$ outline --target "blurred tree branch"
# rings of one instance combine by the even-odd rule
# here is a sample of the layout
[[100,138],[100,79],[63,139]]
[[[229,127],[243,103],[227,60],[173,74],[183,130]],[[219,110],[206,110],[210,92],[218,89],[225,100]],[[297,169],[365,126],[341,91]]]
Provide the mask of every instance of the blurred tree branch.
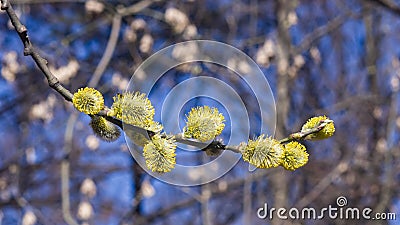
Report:
[[[176,203],[164,208],[158,210],[148,215],[144,215],[140,218],[136,218],[135,224],[147,224],[151,223],[164,216],[189,206],[199,201],[199,198],[195,197],[189,198]],[[209,192],[210,198],[213,197],[222,196],[230,191],[231,191],[238,187],[242,187],[245,183],[248,178],[246,177],[244,178],[238,178],[222,185],[219,185],[219,183],[216,183],[210,187]],[[252,175],[253,182],[260,179],[264,179],[268,176],[273,176],[271,175],[276,174],[276,170],[259,170],[258,172]],[[123,224],[121,220],[120,225]],[[227,188],[221,188],[222,186]],[[226,182],[225,180],[221,182]]]
[[[62,85],[54,74],[50,70],[47,64],[47,60],[40,56],[38,52],[34,48],[29,38],[26,27],[21,22],[8,0],[1,0],[1,9],[6,11],[12,24],[15,28],[24,46],[24,56],[31,56],[36,64],[45,76],[50,87],[57,91],[66,100],[71,102],[73,96],[71,92]],[[120,8],[120,13],[116,13],[114,16],[110,37],[105,51],[89,83],[89,86],[96,86],[110,61],[117,42],[121,24],[121,17],[122,15],[126,16],[137,12],[144,8],[149,6],[153,1],[143,1],[126,8]],[[78,224],[71,214],[70,205],[69,183],[70,169],[69,155],[72,150],[72,136],[74,128],[74,125],[78,115],[77,113],[72,113],[68,121],[65,136],[64,158],[61,164],[62,210],[65,221],[69,224],[76,225]],[[107,117],[104,111],[101,114],[122,128],[122,123],[114,118]]]
[[117,14],[115,14],[113,18],[111,30],[109,39],[108,40],[105,50],[101,59],[99,63],[96,68],[92,77],[88,84],[88,87],[93,87],[97,86],[98,82],[99,82],[102,75],[106,69],[111,59],[116,46],[118,41],[119,34],[121,27],[121,15]]
[[344,173],[349,169],[349,161],[351,154],[346,154],[346,155],[340,163],[335,167],[322,179],[313,187],[309,193],[308,193],[295,203],[293,207],[301,209],[307,206],[321,195],[329,186],[333,182]]
[[[288,74],[290,63],[290,53],[292,50],[291,37],[289,32],[290,24],[288,19],[289,13],[295,9],[297,3],[289,0],[281,0],[276,2],[277,32],[276,60],[277,68],[277,102],[276,106],[277,116],[277,120],[276,135],[282,139],[287,131],[287,123],[290,107],[290,97],[289,93],[290,79]],[[280,171],[279,173],[275,173],[271,180],[271,184],[274,191],[273,200],[274,198],[274,206],[278,208],[287,206],[288,200],[288,177],[284,175],[284,171]],[[271,221],[271,225],[276,225],[281,224],[279,220],[275,219]]]
[[73,133],[75,122],[78,116],[78,113],[72,113],[68,120],[67,125],[65,130],[64,143],[64,157],[61,163],[61,172],[60,170],[61,178],[61,187],[62,205],[62,209],[64,220],[70,225],[78,225],[78,223],[71,214],[70,197],[70,154],[73,148]]
[[[301,114],[308,115],[312,113],[333,115],[339,122],[340,131],[334,140],[319,148],[314,157],[315,163],[289,176],[288,191],[288,204],[301,205],[325,206],[341,193],[345,193],[353,206],[363,206],[366,201],[376,206],[376,210],[392,210],[397,200],[398,172],[398,148],[389,144],[398,141],[396,108],[398,93],[389,90],[391,74],[397,73],[389,60],[398,61],[397,48],[391,44],[397,42],[396,25],[376,21],[370,28],[379,32],[383,43],[372,47],[384,51],[377,57],[379,64],[373,63],[363,64],[364,60],[375,53],[367,53],[364,48],[369,39],[358,11],[349,12],[337,2],[300,2],[301,7],[294,9],[300,19],[294,29],[289,31],[297,44],[290,51],[289,64],[295,55],[300,54],[305,57],[305,65],[289,85],[289,123],[297,123]],[[198,30],[201,38],[212,39],[216,37],[226,42],[228,35],[231,43],[244,43],[240,48],[252,53],[258,49],[241,39],[262,42],[276,34],[275,2],[258,1],[258,8],[246,8],[249,2],[227,3],[222,13],[218,8],[219,2],[207,2],[210,8],[201,8],[203,3],[171,2],[140,11],[140,16],[148,25],[145,31],[151,34],[156,42],[161,43],[158,47],[181,40],[179,35],[170,35],[170,27],[157,20],[163,20],[165,7],[175,7],[187,13]],[[7,172],[9,164],[16,164],[33,173],[25,174],[26,190],[21,190],[21,194],[33,206],[39,210],[57,206],[51,213],[53,218],[62,221],[59,181],[59,169],[63,157],[60,151],[45,152],[60,149],[59,144],[66,119],[64,111],[58,111],[57,123],[63,127],[51,127],[60,131],[52,133],[52,139],[48,138],[53,129],[36,135],[35,141],[19,137],[21,148],[11,154],[5,149],[3,155],[10,155],[1,160],[0,179],[7,180]],[[263,177],[256,182],[248,178],[242,185],[231,184],[230,180],[243,174],[243,165],[238,165],[231,173],[217,182],[211,184],[210,207],[212,211],[211,217],[215,225],[236,217],[232,223],[257,219],[254,208],[265,202],[270,204],[274,195],[270,180]],[[144,223],[162,223],[164,219],[175,222],[176,217],[187,213],[198,213],[200,193],[192,201],[178,197],[152,198],[145,199],[140,190],[140,179],[136,180],[137,170],[128,177],[134,182],[135,193],[133,207],[129,209],[130,203],[107,199],[110,195],[103,195],[94,200],[98,219],[121,216],[126,211],[124,223],[135,223],[136,218],[143,218]],[[113,10],[95,16],[100,19],[107,15],[106,23],[101,23],[102,31],[84,27],[87,21],[82,2],[71,4],[56,0],[57,4],[45,6],[48,14],[80,9],[74,25],[80,29],[83,24],[82,40],[74,40],[69,49],[72,57],[76,57],[74,43],[82,42],[86,47],[86,41],[101,45],[100,50],[89,54],[89,63],[82,67],[82,74],[70,86],[85,84],[97,65],[90,61],[101,57],[100,65],[110,71],[105,61],[114,62],[114,57],[118,62],[112,72],[127,74],[131,72],[121,71],[119,66],[125,67],[123,60],[129,58],[124,43],[117,42],[114,56],[110,59],[105,58],[103,37],[108,38],[107,46],[111,45],[111,33],[108,26],[111,21],[116,22],[115,16],[120,8],[109,5]],[[75,192],[79,186],[80,179],[86,176],[97,177],[95,182],[114,185],[108,178],[114,170],[119,176],[132,168],[122,164],[112,168],[95,162],[82,165],[77,161],[89,155],[103,159],[119,151],[118,146],[112,144],[113,152],[105,154],[104,146],[95,154],[78,146],[84,143],[73,144],[73,152],[81,155],[72,154],[70,161],[69,191],[72,212],[78,199]],[[37,86],[24,84],[21,79],[31,82],[34,78],[40,85],[43,81],[35,76],[19,76],[15,83],[25,88],[14,99],[5,96],[1,111],[17,106],[3,114],[5,118],[20,111],[20,107],[29,108],[29,95],[33,93],[38,97],[42,97],[46,86],[38,91]],[[394,0],[364,0],[368,5],[375,6],[369,13],[383,17],[385,22],[392,20],[395,12],[378,2],[391,3],[390,7],[397,7]],[[25,165],[25,146],[43,147],[46,155],[31,165]],[[43,19],[36,13],[43,8],[34,1],[19,1],[10,2],[33,2],[32,6],[13,6],[17,13],[30,7],[32,15],[26,13],[21,19],[36,17]],[[231,198],[237,202],[234,216],[224,212],[213,215],[219,203],[224,204]],[[367,78],[366,71],[375,73],[380,94],[370,93],[366,88]],[[376,127],[371,126],[374,106],[382,115],[379,119],[380,140],[370,137]],[[246,28],[253,13],[257,13],[259,30],[253,38]],[[120,33],[129,28],[130,22],[136,21],[139,17],[128,15],[120,21]],[[21,210],[13,197],[11,200],[1,199],[0,206],[12,208],[8,211]],[[56,188],[47,196],[30,196],[45,189],[45,185]],[[81,142],[88,131],[80,129],[82,120],[74,128]],[[63,33],[52,33],[52,39],[62,39],[69,25],[59,26]],[[146,208],[150,202],[156,209],[150,212],[144,211],[137,217],[141,202]],[[163,195],[175,187],[154,186],[156,193]],[[272,65],[265,74],[275,83],[276,66]],[[141,35],[140,31],[136,40],[125,44],[136,51]],[[28,121],[21,115],[22,126],[37,126],[36,121]],[[315,60],[308,50],[315,47],[320,60]],[[203,146],[199,141],[182,138],[180,141]],[[215,141],[209,147],[222,149],[223,143]],[[218,189],[215,185],[221,184],[227,179],[227,189]],[[224,149],[239,152],[238,146],[225,146]],[[358,8],[360,2],[346,2],[350,7]],[[121,126],[126,126],[114,118],[106,118]],[[342,153],[353,153],[346,162]],[[50,18],[70,19],[59,14]],[[190,9],[191,4],[198,4],[194,13]],[[228,24],[218,21],[218,16],[225,18]],[[147,130],[131,127],[137,131],[147,134]],[[194,225],[200,221],[198,214],[195,220],[191,221]],[[387,142],[387,146],[380,148],[376,145]],[[136,57],[144,57],[138,49]],[[315,223],[322,224],[329,222],[324,220]],[[52,25],[40,24],[51,29]],[[106,110],[99,113],[106,117]],[[47,127],[39,122],[41,129]],[[226,9],[234,5],[235,10]],[[65,59],[54,59],[58,63]],[[122,193],[129,198],[132,194]],[[37,174],[45,175],[36,179]],[[29,132],[38,131],[36,127]],[[225,33],[224,26],[230,31]],[[6,40],[10,32],[5,33]],[[107,79],[113,75],[107,73]],[[366,221],[357,221],[360,225]],[[208,20],[214,23],[211,27]],[[375,32],[368,35],[379,35]],[[140,5],[151,1],[143,1]],[[132,66],[131,60],[127,65]]]
[[397,5],[397,4],[390,0],[365,0],[365,1],[378,5],[391,12],[395,14],[400,15],[400,6]]
[[306,35],[300,43],[300,44],[291,49],[291,54],[294,55],[301,54],[302,52],[307,50],[311,48],[314,43],[321,38],[337,29],[351,17],[355,16],[354,12],[347,10],[345,13],[341,14],[329,21],[324,25],[317,28],[310,33]]

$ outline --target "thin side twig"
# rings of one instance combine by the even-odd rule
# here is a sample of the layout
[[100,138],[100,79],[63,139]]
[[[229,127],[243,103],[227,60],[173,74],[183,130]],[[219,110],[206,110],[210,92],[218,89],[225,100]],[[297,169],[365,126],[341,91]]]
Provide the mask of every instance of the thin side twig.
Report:
[[71,213],[70,194],[70,154],[72,150],[74,124],[78,117],[78,113],[72,113],[68,120],[65,132],[64,141],[64,158],[62,159],[60,172],[61,180],[61,188],[62,208],[62,212],[64,220],[70,225],[78,225],[78,222],[74,218]]
[[106,69],[111,59],[118,41],[119,34],[121,27],[121,17],[119,14],[115,14],[112,21],[112,25],[109,39],[108,40],[104,53],[99,63],[96,68],[94,73],[91,79],[88,84],[88,87],[92,87],[97,86],[98,82],[99,82],[101,77]]
[[397,15],[400,15],[400,6],[398,5],[394,2],[390,0],[364,0],[373,4],[375,4],[382,7],[387,10]]
[[316,133],[320,131],[327,125],[334,122],[335,121],[328,119],[324,119],[326,120],[321,120],[318,125],[310,129],[309,129],[291,134],[286,138],[282,139],[279,141],[281,144],[296,140],[302,140],[306,139],[309,135]]

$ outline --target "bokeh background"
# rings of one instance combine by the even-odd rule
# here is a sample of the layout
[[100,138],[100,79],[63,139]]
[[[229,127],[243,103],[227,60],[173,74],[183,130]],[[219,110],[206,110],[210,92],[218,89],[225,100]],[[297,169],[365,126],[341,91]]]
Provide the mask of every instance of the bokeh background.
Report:
[[[123,137],[113,143],[102,142],[94,136],[89,126],[89,117],[79,113],[67,102],[49,87],[43,76],[31,59],[23,56],[23,46],[4,11],[0,11],[0,208],[0,224],[284,224],[400,224],[400,219],[391,221],[341,220],[262,220],[257,217],[257,209],[267,203],[272,207],[313,207],[317,209],[335,205],[338,196],[345,196],[350,207],[371,207],[376,212],[393,212],[400,218],[399,185],[400,181],[399,114],[400,46],[400,2],[393,0],[308,1],[214,0],[159,1],[151,0],[134,1],[12,0],[12,4],[29,31],[30,38],[41,54],[47,59],[52,71],[71,92],[88,85],[97,87],[104,94],[107,106],[112,103],[112,96],[125,90],[135,69],[153,53],[172,44],[186,40],[205,39],[220,41],[231,45],[245,52],[259,64],[270,84],[276,100],[277,116],[276,138],[281,138],[300,129],[303,123],[312,116],[325,114],[335,121],[336,133],[331,139],[315,142],[304,142],[310,154],[309,164],[293,172],[280,168],[248,172],[248,164],[241,161],[225,176],[207,185],[192,187],[182,187],[169,185],[152,178],[137,165],[131,155]],[[207,64],[193,63],[180,66],[159,81],[159,93],[151,98],[156,109],[170,89],[189,76],[212,76],[228,82],[244,100],[250,117],[251,131],[250,138],[259,135],[260,112],[248,88],[226,69]],[[199,98],[186,104],[180,114],[170,116],[182,120],[192,105],[213,104],[223,109],[218,103]],[[203,153],[193,153],[197,159],[190,163],[199,163],[209,160]],[[229,133],[223,133],[222,138],[229,138]]]

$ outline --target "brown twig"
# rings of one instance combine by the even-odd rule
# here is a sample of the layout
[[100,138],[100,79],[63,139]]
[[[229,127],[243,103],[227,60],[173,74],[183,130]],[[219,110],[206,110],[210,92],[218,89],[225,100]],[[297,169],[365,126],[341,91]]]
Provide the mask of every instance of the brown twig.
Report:
[[[48,82],[49,86],[55,90],[64,97],[64,99],[71,102],[73,97],[73,94],[61,84],[57,78],[52,74],[47,64],[47,60],[40,56],[33,46],[30,40],[27,32],[27,28],[22,24],[8,0],[1,0],[1,9],[6,11],[6,12],[9,17],[11,22],[19,36],[24,46],[24,56],[31,56],[34,61],[39,68],[45,76]],[[68,224],[78,225],[78,224],[73,218],[70,213],[69,194],[69,163],[67,159],[64,159],[61,165],[62,189],[62,202],[63,214],[64,218]],[[67,156],[70,151],[65,150]]]
[[72,101],[73,94],[61,84],[57,78],[52,74],[47,64],[47,60],[40,56],[38,52],[35,49],[30,40],[27,32],[27,28],[22,24],[11,5],[8,0],[1,0],[1,9],[6,11],[9,17],[11,22],[18,34],[24,46],[24,56],[31,56],[34,61],[39,68],[45,76],[48,82],[49,86],[55,90],[60,94],[68,101]]

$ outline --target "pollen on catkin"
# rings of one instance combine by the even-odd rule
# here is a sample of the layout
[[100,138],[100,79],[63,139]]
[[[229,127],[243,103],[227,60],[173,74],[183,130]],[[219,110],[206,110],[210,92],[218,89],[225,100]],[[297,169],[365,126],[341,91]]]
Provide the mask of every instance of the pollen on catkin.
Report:
[[91,120],[90,125],[94,133],[100,138],[105,141],[110,142],[117,140],[120,137],[121,133],[119,127],[112,123],[108,121],[103,117],[99,116],[92,116]]
[[[326,126],[319,131],[315,133],[309,135],[304,139],[309,140],[320,140],[325,139],[330,137],[334,134],[335,130],[334,124],[333,122],[329,122]],[[313,117],[308,120],[303,126],[301,130],[303,132],[304,132],[309,129],[311,129],[317,127],[320,123],[321,121],[325,120],[329,120],[329,118],[325,116],[320,116],[316,117]]]
[[249,140],[247,144],[242,153],[243,159],[253,165],[259,168],[270,168],[279,166],[281,164],[284,150],[278,141],[270,137],[264,137],[264,135],[260,135],[257,139],[253,140]]
[[222,132],[225,126],[224,122],[225,120],[224,116],[220,113],[217,108],[211,108],[207,106],[192,108],[188,115],[186,115],[187,119],[186,125],[184,128],[184,138],[194,138],[204,142],[214,139],[217,136]]
[[150,101],[144,93],[135,92],[135,93],[130,92],[126,92],[123,94],[119,94],[114,97],[114,102],[110,110],[107,115],[115,117],[121,120],[125,123],[141,127],[143,127],[153,122],[153,119],[155,111]]
[[86,88],[81,88],[75,93],[74,94],[72,100],[74,107],[81,112],[86,113],[84,114],[92,115],[96,114],[101,111],[104,107],[104,100],[102,94],[97,90],[93,88],[85,87]]
[[289,170],[294,171],[294,170],[303,166],[308,162],[308,157],[309,155],[306,150],[306,147],[300,143],[295,141],[293,141],[283,145],[284,149],[284,155],[281,164],[286,170]]
[[[136,132],[132,130],[128,129],[124,129],[124,130],[126,134],[129,138],[134,143],[139,146],[143,147],[145,145],[150,141],[148,136],[143,135],[142,133]],[[163,127],[160,123],[153,121],[150,123],[145,125],[143,128],[149,131],[151,131],[155,133],[160,133],[163,128]]]
[[143,150],[143,154],[147,166],[151,171],[161,173],[170,172],[174,167],[176,163],[176,157],[175,150],[177,145],[176,144],[174,138],[170,137],[164,138],[159,134],[155,134],[148,143],[144,146]]

